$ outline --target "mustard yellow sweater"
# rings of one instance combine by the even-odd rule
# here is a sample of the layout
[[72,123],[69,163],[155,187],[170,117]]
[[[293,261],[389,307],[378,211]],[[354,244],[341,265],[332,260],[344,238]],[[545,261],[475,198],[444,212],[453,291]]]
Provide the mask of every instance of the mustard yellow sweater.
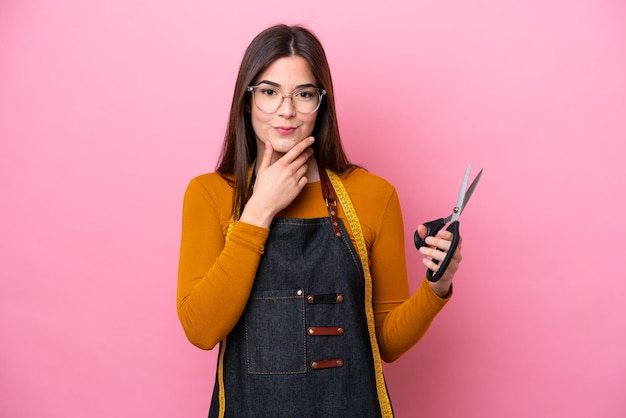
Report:
[[[177,311],[184,330],[191,343],[203,349],[211,349],[229,334],[242,314],[248,299],[269,230],[239,221],[235,225],[227,242],[225,238],[232,212],[232,189],[218,173],[210,173],[192,179],[185,193],[183,205],[182,233],[177,292]],[[435,316],[448,301],[437,296],[424,278],[416,292],[411,296],[409,291],[405,256],[403,220],[398,197],[394,187],[385,180],[361,169],[356,169],[341,179],[352,201],[361,224],[369,256],[373,290],[373,305],[377,337],[382,359],[389,362],[398,358],[418,341],[424,335]],[[328,212],[322,196],[319,182],[313,182],[306,185],[296,200],[276,217],[305,218],[328,217]],[[354,238],[341,207],[338,213],[354,242]]]

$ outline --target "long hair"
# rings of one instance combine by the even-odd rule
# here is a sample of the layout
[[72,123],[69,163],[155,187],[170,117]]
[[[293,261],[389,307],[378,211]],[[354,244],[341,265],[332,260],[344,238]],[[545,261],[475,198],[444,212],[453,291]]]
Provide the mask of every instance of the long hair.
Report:
[[320,168],[332,170],[341,175],[354,167],[348,160],[341,143],[335,108],[334,93],[330,70],[322,44],[310,30],[300,26],[289,26],[282,24],[266,29],[256,36],[247,48],[241,63],[235,86],[228,124],[216,171],[229,180],[234,189],[233,200],[233,216],[238,217],[249,197],[248,169],[257,156],[256,139],[251,120],[251,96],[246,90],[247,86],[254,84],[257,77],[279,58],[297,56],[306,60],[315,79],[317,87],[325,89],[327,93],[319,107],[315,126],[312,134],[316,139],[312,146],[317,163]]

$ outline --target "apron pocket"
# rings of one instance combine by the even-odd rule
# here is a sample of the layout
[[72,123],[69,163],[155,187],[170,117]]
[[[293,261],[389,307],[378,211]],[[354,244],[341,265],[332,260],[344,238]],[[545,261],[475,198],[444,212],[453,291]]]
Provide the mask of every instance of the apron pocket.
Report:
[[302,288],[293,290],[279,290],[255,292],[251,295],[245,311],[245,329],[247,366],[249,374],[295,374],[306,373],[305,327],[304,304],[304,292]]

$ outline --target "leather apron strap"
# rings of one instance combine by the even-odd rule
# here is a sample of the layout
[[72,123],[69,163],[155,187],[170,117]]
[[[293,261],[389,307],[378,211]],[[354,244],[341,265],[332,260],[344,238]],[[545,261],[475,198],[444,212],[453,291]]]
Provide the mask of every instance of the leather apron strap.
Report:
[[322,192],[329,214],[334,231],[337,238],[342,238],[343,235],[340,229],[339,224],[337,213],[337,197],[335,191],[327,173],[327,171],[323,169],[318,166],[319,170],[320,179]]

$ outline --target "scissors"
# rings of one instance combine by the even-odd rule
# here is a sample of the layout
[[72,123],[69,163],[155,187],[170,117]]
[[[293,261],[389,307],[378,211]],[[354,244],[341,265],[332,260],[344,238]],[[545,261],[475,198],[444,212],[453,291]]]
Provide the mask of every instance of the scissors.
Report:
[[[447,217],[431,221],[424,224],[427,230],[426,236],[434,236],[450,221],[450,225],[445,229],[453,234],[452,242],[444,260],[441,263],[436,273],[429,269],[427,272],[428,281],[435,282],[439,280],[447,268],[452,258],[460,240],[459,225],[459,218],[462,212],[473,193],[482,175],[482,168],[480,171],[467,189],[472,164],[468,164],[458,197],[452,213]],[[426,245],[425,240],[420,237],[416,230],[414,236],[415,245],[417,249]],[[438,264],[438,261],[434,260],[433,261]]]

